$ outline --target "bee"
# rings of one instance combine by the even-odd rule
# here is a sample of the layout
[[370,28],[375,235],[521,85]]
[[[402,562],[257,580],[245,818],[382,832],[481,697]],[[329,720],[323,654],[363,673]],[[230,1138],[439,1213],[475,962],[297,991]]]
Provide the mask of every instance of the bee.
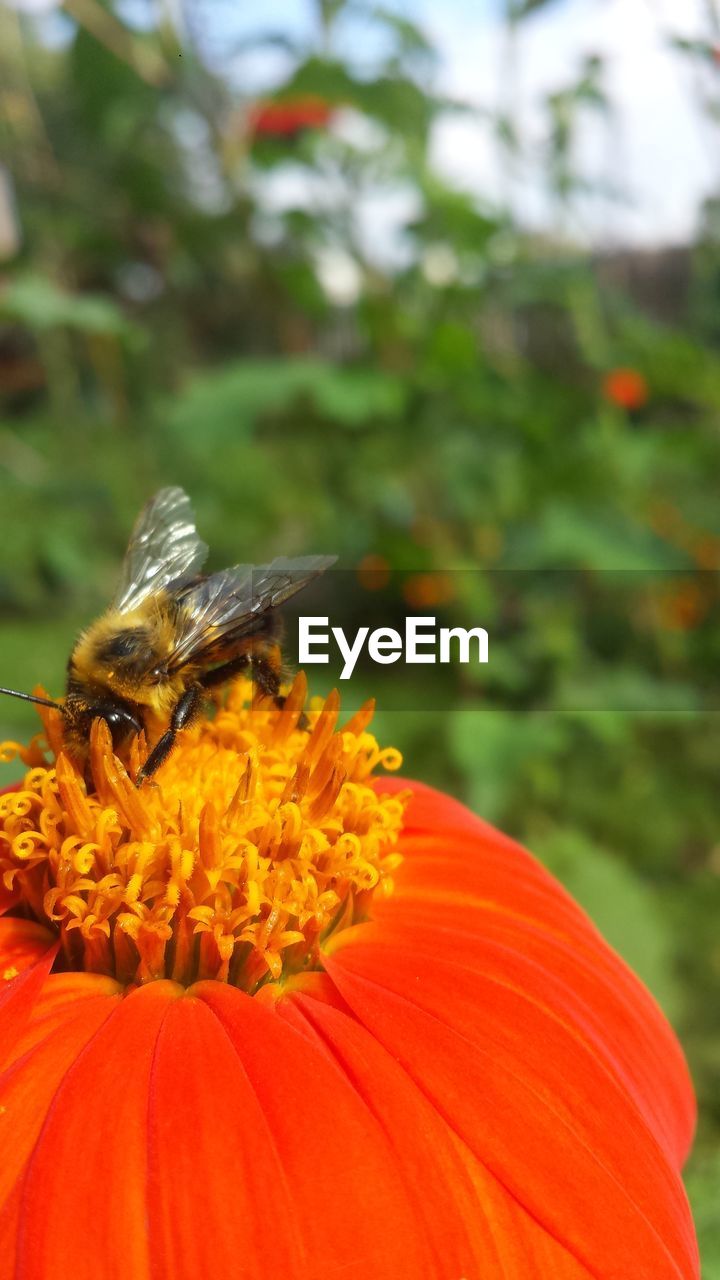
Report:
[[158,491],[143,508],[133,529],[123,564],[118,588],[110,608],[78,637],[68,662],[65,699],[60,703],[4,688],[0,692],[58,708],[62,712],[64,739],[70,755],[85,762],[93,719],[100,716],[109,726],[115,750],[121,750],[133,735],[161,730],[136,778],[137,787],[153,776],[174,749],[178,732],[193,722],[207,697],[239,673],[249,670],[259,690],[282,706],[279,607],[335,562],[335,556],[311,556],[293,559],[277,558],[265,566],[237,565],[209,575],[200,574],[209,549],[197,534],[190,499],[180,487],[167,487]]

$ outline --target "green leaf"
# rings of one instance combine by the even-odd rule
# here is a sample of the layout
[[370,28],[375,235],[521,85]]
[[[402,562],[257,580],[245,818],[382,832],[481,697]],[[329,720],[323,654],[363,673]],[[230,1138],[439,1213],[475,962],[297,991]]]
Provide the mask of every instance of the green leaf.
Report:
[[555,704],[559,710],[612,711],[635,715],[699,712],[702,707],[702,694],[691,682],[686,683],[666,677],[655,677],[641,669],[624,666],[616,660],[613,665],[602,667],[590,661],[584,666],[581,676],[573,675],[559,681]]
[[397,418],[404,406],[405,392],[402,383],[393,376],[365,368],[343,369],[316,359],[280,360],[245,360],[197,376],[190,381],[167,415],[168,425],[189,438],[197,435],[198,424],[202,424],[201,441],[229,436],[248,435],[262,414],[282,412],[306,400],[317,414],[347,428],[357,428],[370,421]]
[[523,567],[566,567],[577,566],[589,569],[645,570],[674,568],[685,563],[685,559],[655,536],[647,528],[623,518],[618,511],[607,504],[593,506],[575,501],[557,500],[542,511],[532,528],[517,528],[513,541],[513,563]]
[[0,315],[23,324],[34,333],[61,327],[74,329],[84,333],[137,339],[143,331],[127,320],[117,304],[109,298],[100,295],[71,293],[59,287],[47,277],[28,273],[15,277],[0,295]]
[[460,709],[453,714],[448,723],[449,750],[465,775],[468,804],[488,821],[502,824],[506,819],[512,797],[522,789],[523,778],[541,766],[563,747],[567,739],[568,727],[560,718],[539,713],[522,715],[500,710]]

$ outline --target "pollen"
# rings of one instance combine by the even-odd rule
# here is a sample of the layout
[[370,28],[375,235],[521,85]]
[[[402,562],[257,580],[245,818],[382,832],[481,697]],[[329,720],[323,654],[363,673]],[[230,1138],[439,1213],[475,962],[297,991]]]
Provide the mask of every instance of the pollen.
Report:
[[397,843],[408,793],[378,795],[372,784],[375,769],[397,770],[402,760],[396,749],[380,747],[368,728],[374,709],[370,702],[339,729],[339,698],[313,699],[305,719],[306,680],[299,674],[282,708],[253,703],[250,681],[235,681],[212,715],[182,732],[171,755],[152,780],[138,789],[132,780],[142,762],[143,745],[136,743],[126,767],[113,752],[109,729],[101,718],[93,722],[87,777],[62,749],[60,712],[42,709],[45,731],[27,746],[0,744],[0,760],[19,756],[28,768],[19,789],[0,796],[0,877],[14,903],[12,913],[36,919],[56,933],[61,947],[56,967],[111,975],[129,985],[167,977],[187,985],[201,979],[219,979],[254,994],[262,985],[322,967],[323,948],[337,931],[371,918],[373,896],[391,894],[394,874],[401,861]]

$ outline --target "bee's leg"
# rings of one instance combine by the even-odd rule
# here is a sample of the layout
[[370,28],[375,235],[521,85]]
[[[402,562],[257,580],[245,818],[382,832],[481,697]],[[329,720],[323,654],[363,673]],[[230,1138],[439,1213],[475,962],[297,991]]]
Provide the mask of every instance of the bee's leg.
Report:
[[[262,694],[271,697],[278,708],[282,709],[286,701],[286,696],[279,693],[282,675],[281,660],[281,653],[278,644],[269,639],[255,644],[252,653],[252,672],[253,678]],[[307,729],[309,721],[303,710],[298,719],[298,728]]]
[[183,694],[173,709],[169,728],[156,743],[144,764],[139,771],[136,780],[136,786],[140,787],[145,780],[153,775],[169,755],[173,749],[178,731],[190,724],[197,714],[203,702],[204,690],[199,684],[193,684]]
[[199,678],[199,682],[205,690],[213,689],[227,682],[248,667],[251,661],[251,656],[248,652],[244,652],[220,666],[204,673]]
[[[244,653],[199,677],[199,682],[206,691],[227,682],[249,666],[252,666],[252,676],[260,691],[264,695],[272,697],[277,707],[282,708],[286,700],[284,696],[279,694],[281,675],[280,653],[277,645],[269,641],[255,644],[252,651]],[[307,728],[307,718],[303,712],[299,718],[298,723],[300,728]]]
[[274,697],[280,706],[284,700],[278,696],[281,679],[281,660],[279,646],[265,637],[253,641],[248,649],[222,665],[199,676],[199,682],[206,691],[227,682],[250,665],[252,669],[252,677],[262,694]]
[[262,695],[272,697],[278,707],[283,707],[285,699],[279,693],[281,678],[281,656],[279,646],[272,641],[259,641],[253,646],[251,658],[252,664],[252,677]]

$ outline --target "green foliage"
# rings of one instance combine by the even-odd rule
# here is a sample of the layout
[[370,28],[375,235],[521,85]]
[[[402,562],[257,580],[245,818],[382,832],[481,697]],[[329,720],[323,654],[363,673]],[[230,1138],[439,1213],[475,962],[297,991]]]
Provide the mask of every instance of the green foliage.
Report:
[[[202,450],[220,447],[230,439],[239,435],[247,439],[257,422],[270,414],[302,414],[303,408],[342,428],[358,428],[373,422],[395,420],[400,416],[405,398],[405,389],[401,380],[385,372],[366,369],[342,369],[315,358],[277,360],[249,360],[225,365],[221,370],[198,375],[189,382],[182,396],[173,402],[166,418],[169,427]],[[202,435],[196,430],[199,422],[206,424]]]
[[33,333],[65,327],[77,330],[84,334],[109,335],[125,338],[137,336],[139,332],[112,300],[102,295],[76,294],[62,289],[44,276],[29,274],[14,276],[0,298],[0,317],[18,322]]

